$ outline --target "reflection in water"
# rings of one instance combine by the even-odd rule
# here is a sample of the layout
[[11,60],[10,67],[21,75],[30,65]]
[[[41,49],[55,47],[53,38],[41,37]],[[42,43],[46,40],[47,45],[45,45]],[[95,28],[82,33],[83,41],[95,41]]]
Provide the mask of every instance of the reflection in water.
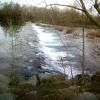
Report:
[[[25,80],[25,77],[30,77],[34,74],[32,73],[33,69],[33,57],[35,60],[35,48],[36,48],[38,43],[35,40],[36,40],[38,40],[34,34],[33,35],[31,24],[29,23],[25,25],[20,28],[15,29],[12,27],[8,28],[4,28],[0,27],[0,75],[2,75],[7,78],[8,81],[7,82],[5,89],[8,88],[8,90],[6,91],[9,96],[5,96],[10,99],[8,100],[14,100],[10,98],[12,97],[11,95],[13,95],[10,91],[9,86],[12,88],[12,86],[16,86],[17,85],[19,80]],[[5,84],[6,81],[5,80],[3,84]],[[34,37],[33,38],[29,38],[31,37],[33,36]],[[34,42],[35,41],[35,42],[33,44],[33,40]],[[35,39],[34,41],[34,38],[35,36]],[[31,43],[32,45],[29,44]],[[1,76],[0,79],[1,81]],[[10,92],[11,94],[10,96]],[[3,98],[5,98],[4,96]],[[36,46],[33,46],[34,45]]]
[[11,37],[14,36],[15,38],[16,34],[17,33],[21,30],[22,26],[14,26],[6,27],[7,26],[3,27],[2,28],[5,34],[5,38],[7,36]]
[[[13,93],[11,91],[10,93],[9,83],[11,82],[12,78],[16,77],[16,71],[15,73],[16,67],[15,63],[14,48],[14,42],[16,30],[11,27],[9,28],[4,28],[0,27],[0,84],[2,83],[1,87],[0,88],[2,90],[3,90],[3,94],[2,91],[0,92],[1,94],[2,92],[2,96],[0,93],[0,97],[1,100],[15,100],[15,97]],[[1,80],[3,76],[3,80],[1,82]]]
[[[5,52],[5,59],[3,54],[1,59],[0,57],[1,60],[2,58],[2,61],[0,61],[2,67],[0,69],[0,73],[2,74],[9,79],[9,81],[7,85],[7,87],[10,87],[9,91],[13,96],[12,89],[12,88],[17,86],[19,83],[20,81],[23,85],[23,81],[24,82],[29,79],[34,75],[38,75],[36,74],[42,71],[40,70],[39,70],[41,66],[40,62],[41,63],[43,63],[43,56],[42,58],[39,54],[39,49],[38,51],[39,45],[38,41],[37,33],[33,28],[31,23],[28,23],[24,26],[23,26],[19,29],[17,31],[13,30],[11,32],[11,27],[10,30],[5,30],[5,32],[9,32],[5,35],[5,34],[3,30],[2,29],[3,35],[5,40],[8,40],[4,43],[5,42],[2,42],[3,48],[1,49],[5,50],[4,54]],[[5,49],[6,45],[8,45],[9,49],[8,47],[6,51]],[[1,51],[0,49],[0,53],[1,55]],[[7,54],[9,55],[6,55]]]

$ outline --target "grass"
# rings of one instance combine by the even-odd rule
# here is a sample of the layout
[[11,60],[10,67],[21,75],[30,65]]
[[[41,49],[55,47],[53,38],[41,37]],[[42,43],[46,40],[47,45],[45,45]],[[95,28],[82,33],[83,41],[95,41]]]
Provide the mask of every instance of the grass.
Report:
[[[4,93],[8,93],[9,92],[8,89],[9,87],[11,94],[15,95],[17,100],[72,100],[72,98],[78,94],[86,92],[90,92],[96,94],[99,99],[100,95],[97,94],[100,94],[100,72],[96,72],[94,76],[93,74],[91,78],[89,75],[85,75],[84,78],[84,82],[82,78],[77,80],[78,79],[72,80],[66,80],[62,77],[60,76],[56,76],[58,75],[51,77],[53,76],[51,76],[47,78],[42,78],[40,84],[41,85],[38,85],[34,86],[33,84],[29,82],[25,83],[20,82],[20,80],[19,80],[15,77],[11,78],[11,80],[9,84],[8,84],[8,88],[7,88],[3,89],[5,88],[0,88],[0,94]],[[1,78],[3,78],[2,75]]]

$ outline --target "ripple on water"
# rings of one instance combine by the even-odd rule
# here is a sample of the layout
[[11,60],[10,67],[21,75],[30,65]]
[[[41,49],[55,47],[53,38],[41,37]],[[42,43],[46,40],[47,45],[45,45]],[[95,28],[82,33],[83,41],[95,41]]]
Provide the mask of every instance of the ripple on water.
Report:
[[[42,51],[44,54],[46,58],[45,59],[45,64],[46,65],[42,66],[42,68],[50,70],[57,70],[63,73],[64,73],[64,71],[63,67],[60,67],[62,66],[57,63],[60,61],[56,61],[61,57],[63,58],[66,57],[66,60],[64,62],[66,66],[67,63],[67,67],[65,69],[65,73],[69,75],[71,78],[71,69],[70,65],[75,65],[77,64],[76,61],[72,61],[72,63],[70,60],[75,58],[76,56],[70,52],[66,53],[66,50],[64,49],[64,45],[61,41],[59,37],[60,36],[57,36],[56,32],[55,34],[56,30],[54,33],[52,29],[52,33],[50,29],[49,31],[49,27],[45,32],[44,29],[37,26],[33,27],[35,28],[38,34],[38,37],[40,41],[39,42],[41,46],[40,51]],[[78,73],[78,71],[74,69],[73,68],[73,73],[74,75]],[[67,42],[70,44],[69,39]]]

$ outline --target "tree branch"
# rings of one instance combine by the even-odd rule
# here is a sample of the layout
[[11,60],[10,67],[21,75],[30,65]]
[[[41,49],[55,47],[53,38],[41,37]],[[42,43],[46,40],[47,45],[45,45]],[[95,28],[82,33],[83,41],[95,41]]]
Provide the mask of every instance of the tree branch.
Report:
[[98,0],[95,0],[95,4],[99,3],[98,2]]
[[[80,0],[81,6],[82,4],[82,9],[74,6],[68,5],[56,4],[50,4],[46,6],[54,6],[52,5],[63,6],[73,8],[80,11],[83,11],[88,18],[97,26],[100,28],[100,26],[99,22],[96,21],[92,16],[93,15],[90,15],[86,8],[84,3],[83,0]],[[95,1],[97,2],[98,0]]]
[[64,6],[76,9],[81,11],[85,11],[82,9],[74,6],[68,5],[56,4],[50,4],[46,6],[54,6],[55,5],[60,6]]
[[83,1],[84,0],[80,0],[80,2],[84,11],[84,12],[89,19],[97,26],[100,28],[100,26],[99,22],[98,22],[91,16],[87,10]]
[[94,8],[96,9],[99,14],[100,14],[100,10],[98,0],[95,0]]

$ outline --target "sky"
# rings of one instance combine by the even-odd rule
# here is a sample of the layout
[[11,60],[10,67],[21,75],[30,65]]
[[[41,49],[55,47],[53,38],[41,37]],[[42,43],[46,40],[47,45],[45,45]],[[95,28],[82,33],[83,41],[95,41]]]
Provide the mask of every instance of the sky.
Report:
[[[8,2],[12,2],[19,3],[21,5],[26,4],[27,5],[31,5],[39,7],[45,7],[46,5],[44,2],[44,1],[48,4],[53,4],[57,3],[58,4],[71,5],[75,4],[77,3],[74,1],[78,1],[79,0],[0,0],[1,3]],[[91,6],[90,2],[88,2],[92,0],[83,0],[87,2],[84,3],[86,4],[86,8],[90,8]],[[59,6],[58,7],[62,9],[67,7]],[[80,7],[78,3],[77,2],[78,6]],[[92,3],[92,5],[93,5],[93,4]],[[77,5],[76,5],[76,6],[77,6]]]
[[73,4],[73,3],[75,0],[0,0],[2,2],[9,2],[14,1],[12,2],[17,2],[22,5],[22,4],[33,5],[38,6],[36,5],[41,6],[45,6],[44,2],[43,4],[44,1],[48,4],[56,3],[63,4]]

